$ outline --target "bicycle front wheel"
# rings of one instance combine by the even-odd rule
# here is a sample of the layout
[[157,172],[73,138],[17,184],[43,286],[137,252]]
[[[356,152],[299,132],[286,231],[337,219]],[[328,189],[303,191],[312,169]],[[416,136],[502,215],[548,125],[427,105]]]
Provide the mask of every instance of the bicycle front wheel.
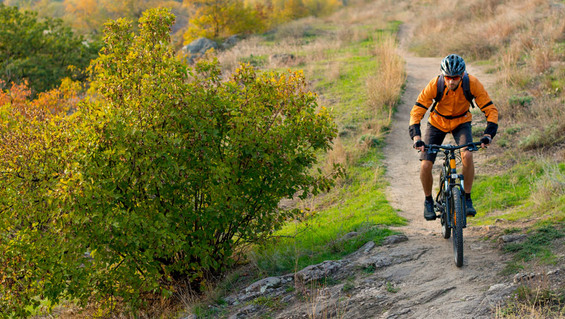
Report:
[[465,212],[464,207],[463,195],[459,187],[456,186],[452,188],[451,204],[450,207],[453,224],[452,231],[452,236],[454,255],[455,263],[457,267],[461,267],[463,264],[463,230],[465,215],[464,217]]

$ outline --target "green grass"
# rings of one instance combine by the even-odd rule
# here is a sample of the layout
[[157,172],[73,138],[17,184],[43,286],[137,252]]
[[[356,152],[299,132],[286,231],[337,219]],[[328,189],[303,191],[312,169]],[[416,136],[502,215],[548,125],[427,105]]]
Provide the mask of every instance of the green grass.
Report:
[[[334,117],[339,124],[358,126],[374,116],[366,106],[367,100],[367,93],[365,89],[365,79],[372,73],[376,72],[378,65],[374,57],[368,56],[352,56],[348,58],[342,58],[339,80],[331,80],[326,76],[324,71],[318,72],[318,77],[316,80],[315,90],[338,100],[337,104],[331,107]],[[320,62],[319,69],[326,68],[327,63]],[[347,56],[345,53],[339,55]]]
[[477,203],[477,210],[483,212],[487,211],[500,210],[519,205],[524,204],[532,192],[531,184],[533,179],[540,176],[542,172],[541,167],[532,162],[531,163],[518,165],[499,176],[478,176],[473,185],[473,197]]
[[539,163],[531,162],[519,164],[508,170],[501,175],[477,176],[473,185],[473,197],[477,202],[477,210],[486,211],[500,210],[523,204],[525,203],[532,193],[532,182],[543,173],[543,169]]
[[355,43],[351,43],[345,47],[337,50],[331,50],[327,52],[327,56],[332,57],[333,62],[339,62],[340,75],[338,80],[328,78],[326,75],[328,60],[319,61],[316,66],[317,71],[313,73],[314,90],[334,99],[338,101],[331,107],[335,118],[338,123],[343,126],[358,126],[375,117],[371,109],[367,107],[367,100],[366,81],[367,77],[378,73],[379,63],[372,53],[384,33],[394,34],[398,31],[399,25],[399,21],[390,21],[387,30],[376,30],[374,34],[359,42]]
[[515,273],[524,268],[523,263],[533,260],[539,261],[544,264],[554,264],[558,261],[558,257],[553,254],[551,247],[554,240],[564,237],[565,233],[560,228],[556,228],[555,225],[543,225],[538,228],[531,231],[533,233],[528,236],[526,241],[522,243],[510,243],[504,246],[503,250],[504,252],[513,254],[512,261],[507,265],[503,271],[503,274],[510,274]]
[[[312,206],[313,210],[305,213],[301,220],[290,222],[274,234],[274,239],[255,249],[252,255],[255,263],[264,274],[277,275],[299,270],[309,265],[316,264],[326,260],[335,260],[353,252],[369,241],[379,242],[394,232],[386,227],[406,224],[398,215],[385,198],[386,181],[382,178],[384,171],[381,166],[382,155],[378,149],[382,142],[378,140],[364,153],[355,151],[359,158],[345,167],[346,175],[327,196],[314,199]],[[362,126],[375,117],[367,103],[366,78],[378,72],[378,64],[371,50],[381,37],[373,36],[326,55],[339,60],[339,80],[328,79],[326,75],[329,61],[319,61],[315,66],[313,82],[315,91],[334,102],[330,108],[339,127],[348,127],[351,132],[361,131]],[[360,136],[352,133],[342,137],[344,148],[348,150],[359,148],[358,140]],[[344,240],[343,235],[356,231],[356,235]],[[391,23],[391,29],[398,30],[398,23]]]
[[510,221],[517,221],[534,217],[542,219],[549,218],[557,222],[565,220],[565,163],[554,163],[539,161],[535,160],[525,160],[506,171],[502,175],[481,176],[477,177],[473,186],[473,198],[476,208],[479,213],[474,221],[475,225],[491,224],[497,219],[504,219]]
[[[377,179],[375,182],[375,167],[366,164],[372,161],[362,161],[357,166],[350,168],[348,180],[351,182],[332,194],[334,204],[329,208],[316,212],[303,221],[289,223],[277,233],[278,239],[266,245],[258,254],[257,263],[260,269],[272,274],[282,274],[301,269],[308,265],[319,263],[325,260],[335,260],[355,251],[369,240],[377,243],[394,232],[381,226],[402,225],[406,221],[399,217],[387,201],[384,192],[384,183]],[[342,241],[341,237],[350,232],[357,232],[358,236]],[[365,159],[378,159],[368,155]]]

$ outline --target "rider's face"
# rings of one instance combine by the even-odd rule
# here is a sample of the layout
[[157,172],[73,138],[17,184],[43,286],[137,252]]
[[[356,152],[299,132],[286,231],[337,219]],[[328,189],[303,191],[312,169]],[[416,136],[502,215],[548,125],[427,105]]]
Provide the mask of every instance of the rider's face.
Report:
[[446,76],[444,78],[449,89],[452,91],[456,90],[458,86],[461,81],[461,77],[459,76],[452,77]]

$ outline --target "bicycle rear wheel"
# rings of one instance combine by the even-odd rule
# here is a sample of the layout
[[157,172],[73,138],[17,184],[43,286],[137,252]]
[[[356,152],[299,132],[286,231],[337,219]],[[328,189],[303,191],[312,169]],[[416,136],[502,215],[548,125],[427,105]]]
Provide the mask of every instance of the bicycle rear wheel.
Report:
[[443,238],[448,239],[451,237],[451,229],[449,228],[449,224],[447,218],[447,213],[443,212],[441,214],[441,218],[442,234]]
[[462,196],[463,196],[460,188],[456,186],[452,188],[451,207],[451,212],[453,220],[453,239],[452,237],[454,254],[455,263],[457,267],[461,267],[463,264],[463,238],[464,214],[465,212],[463,207],[464,203]]
[[436,205],[440,213],[440,219],[442,230],[442,235],[444,239],[449,239],[451,236],[451,232],[450,223],[448,219],[448,214],[449,204],[446,200],[444,188],[444,170],[442,170],[440,174],[439,185],[440,185],[440,189],[437,196],[436,201]]

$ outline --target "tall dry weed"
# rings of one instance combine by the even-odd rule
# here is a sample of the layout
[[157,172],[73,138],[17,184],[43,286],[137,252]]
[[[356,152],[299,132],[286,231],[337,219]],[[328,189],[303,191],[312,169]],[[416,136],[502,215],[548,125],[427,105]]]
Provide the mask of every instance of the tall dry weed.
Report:
[[[384,36],[375,50],[376,59],[380,62],[379,67],[375,75],[368,77],[366,83],[368,95],[368,102],[374,113],[376,118],[384,119],[386,124],[390,124],[394,109],[399,100],[402,88],[405,81],[404,64],[402,60],[396,51],[396,42],[394,38],[390,36]],[[377,130],[375,133],[379,133]]]
[[531,64],[531,67],[536,74],[542,73],[546,71],[551,67],[551,63],[554,59],[554,54],[552,46],[547,44],[547,42],[542,40],[531,50],[529,63]]
[[324,168],[324,172],[328,173],[332,171],[334,164],[338,164],[346,167],[348,163],[348,158],[349,156],[340,138],[339,137],[334,140],[332,149],[328,152]]
[[550,278],[549,271],[547,267],[536,264],[531,266],[534,272],[529,273],[535,275],[518,281],[518,285],[511,298],[507,299],[506,304],[499,304],[496,309],[495,318],[517,319],[520,318],[540,319],[553,318],[558,319],[565,318],[565,308],[563,302],[563,290],[557,284],[554,278]]
[[537,205],[543,206],[555,200],[560,197],[565,196],[565,173],[561,171],[557,163],[550,162],[546,160],[541,160],[544,162],[543,167],[544,174],[540,178],[536,180],[535,186],[535,192],[532,197]]
[[501,82],[505,87],[524,87],[529,81],[530,77],[527,71],[520,68],[519,63],[521,59],[523,50],[522,51],[521,45],[515,43],[515,44],[504,50],[500,56],[500,64],[499,71],[498,75]]
[[341,62],[339,61],[332,60],[331,62],[327,63],[326,76],[327,80],[334,82],[335,81],[339,80],[339,79],[341,75]]

